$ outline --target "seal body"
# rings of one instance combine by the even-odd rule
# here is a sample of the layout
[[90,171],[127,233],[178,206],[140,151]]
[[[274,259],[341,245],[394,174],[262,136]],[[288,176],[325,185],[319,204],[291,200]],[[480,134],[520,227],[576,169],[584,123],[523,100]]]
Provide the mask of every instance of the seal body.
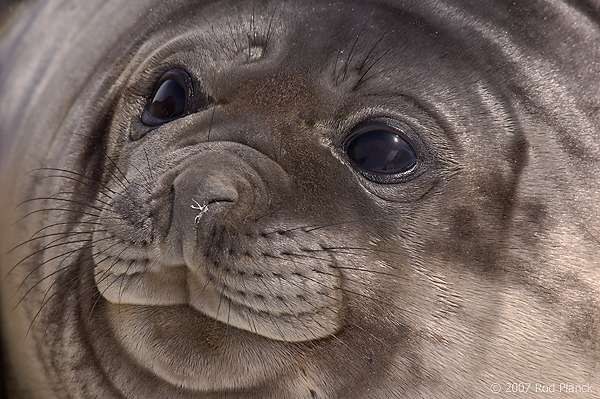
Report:
[[1,229],[0,244],[2,336],[7,394],[14,398],[483,398],[527,393],[540,398],[556,391],[600,398],[599,367],[600,214],[600,89],[600,7],[590,2],[539,0],[527,2],[449,0],[348,2],[300,1],[106,1],[29,1],[17,7],[2,29],[0,45]]

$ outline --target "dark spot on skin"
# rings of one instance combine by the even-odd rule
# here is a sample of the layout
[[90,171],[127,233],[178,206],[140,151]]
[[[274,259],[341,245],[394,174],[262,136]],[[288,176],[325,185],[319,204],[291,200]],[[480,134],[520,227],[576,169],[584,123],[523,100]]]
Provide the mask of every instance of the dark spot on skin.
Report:
[[574,136],[568,132],[559,132],[558,139],[561,144],[563,148],[568,154],[577,159],[581,161],[587,162],[592,161],[598,161],[597,157],[591,156],[596,152],[590,150],[587,144],[582,140]]
[[593,303],[591,300],[587,303],[581,305],[577,312],[570,317],[568,327],[570,331],[569,338],[575,342],[579,347],[584,348],[590,353],[598,353],[597,333],[600,327],[598,320],[598,303]]
[[528,222],[540,226],[544,220],[548,217],[548,207],[540,201],[533,201],[527,203],[523,205],[523,209],[525,217],[523,218]]
[[461,205],[448,211],[449,221],[449,237],[430,241],[431,249],[441,251],[451,261],[457,260],[461,263],[472,266],[474,270],[487,274],[499,272],[501,268],[503,241],[507,239],[506,234],[513,221],[515,209],[517,209],[515,195],[524,169],[527,163],[529,145],[525,138],[517,134],[507,148],[507,154],[510,170],[503,172],[499,170],[490,172],[484,176],[478,176],[475,187],[480,195],[475,196],[467,205]]
[[499,256],[496,229],[485,228],[485,224],[480,223],[480,216],[471,208],[467,206],[460,206],[450,212],[448,237],[433,239],[426,243],[425,250],[430,253],[436,253],[451,264],[459,264],[471,267],[474,271],[488,275],[493,274],[498,271],[497,265],[499,260]]
[[529,153],[530,144],[525,137],[522,132],[518,132],[514,137],[510,146],[507,155],[509,161],[512,166],[512,170],[515,175],[519,175],[527,164],[527,161]]
[[[465,258],[466,263],[474,264],[479,269],[486,272],[494,271],[499,257],[497,240],[500,236],[497,234],[491,235],[489,232],[482,229],[475,215],[459,212],[455,220],[457,223],[455,227],[458,233],[457,248],[459,255]],[[459,226],[461,221],[465,223]],[[468,232],[466,227],[470,227]]]
[[469,208],[463,207],[458,207],[456,211],[453,214],[452,220],[453,224],[452,229],[460,239],[467,239],[472,237],[476,234],[479,227],[477,223],[476,216]]
[[540,201],[533,200],[522,204],[520,211],[520,218],[516,221],[515,225],[521,239],[528,247],[536,247],[543,243],[543,240],[549,227],[549,211],[547,205],[546,205]]
[[481,193],[488,197],[495,208],[497,207],[501,213],[501,219],[505,224],[510,221],[514,205],[515,195],[522,173],[528,162],[529,147],[529,143],[522,134],[517,134],[508,147],[506,153],[507,160],[510,167],[510,173],[506,174],[497,171],[492,172],[481,181],[479,185]]
[[480,186],[480,190],[484,196],[490,198],[492,205],[500,211],[501,216],[500,220],[504,221],[508,220],[514,201],[514,193],[515,191],[514,182],[508,181],[502,173],[498,172],[490,172],[489,176],[485,176],[485,181]]

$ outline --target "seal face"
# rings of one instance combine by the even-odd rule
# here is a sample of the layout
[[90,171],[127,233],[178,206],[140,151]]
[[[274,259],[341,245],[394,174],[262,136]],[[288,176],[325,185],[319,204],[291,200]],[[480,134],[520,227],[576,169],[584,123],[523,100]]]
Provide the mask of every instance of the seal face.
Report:
[[591,9],[558,1],[490,2],[485,7],[461,0],[348,2],[296,1],[131,1],[92,1],[24,3],[15,13],[0,41],[0,97],[11,99],[0,110],[3,149],[1,210],[0,265],[2,272],[2,335],[10,397],[80,398],[307,398],[486,397],[521,387],[530,391],[564,385],[594,397],[598,371],[598,225],[600,92],[589,83],[600,77],[598,18]]

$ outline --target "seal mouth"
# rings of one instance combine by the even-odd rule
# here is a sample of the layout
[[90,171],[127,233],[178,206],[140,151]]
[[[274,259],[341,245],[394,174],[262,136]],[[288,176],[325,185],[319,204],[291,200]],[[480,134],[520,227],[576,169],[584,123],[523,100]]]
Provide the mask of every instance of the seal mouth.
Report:
[[147,305],[152,306],[186,304],[188,296],[184,289],[187,272],[186,267],[166,267],[148,259],[130,259],[114,258],[110,268],[102,270],[96,264],[95,280],[96,286],[102,296],[110,302],[117,304]]
[[[307,255],[291,254],[253,258],[247,251],[242,254],[229,254],[228,258],[180,265],[166,265],[148,258],[128,259],[123,257],[105,258],[97,264],[95,276],[96,285],[102,296],[113,304],[154,306],[187,305],[207,316],[231,326],[276,340],[293,342],[318,339],[331,335],[342,327],[339,321],[342,301],[341,277],[329,260],[323,259],[316,263],[312,260],[309,268],[302,260]],[[111,267],[100,267],[103,262]]]

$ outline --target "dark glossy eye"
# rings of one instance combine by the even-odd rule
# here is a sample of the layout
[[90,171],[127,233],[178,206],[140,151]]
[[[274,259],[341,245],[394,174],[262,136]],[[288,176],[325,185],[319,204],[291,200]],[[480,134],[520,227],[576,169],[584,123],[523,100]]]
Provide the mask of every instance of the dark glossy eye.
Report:
[[408,172],[414,168],[417,163],[417,157],[414,149],[406,139],[406,135],[402,128],[394,126],[383,121],[370,121],[357,126],[354,130],[346,147],[346,152],[352,164],[369,179],[379,182],[386,182],[391,177]]
[[174,69],[164,74],[158,82],[152,96],[142,117],[142,122],[147,125],[154,126],[176,119],[184,115],[188,111],[192,87],[190,78],[185,72],[179,69]]

